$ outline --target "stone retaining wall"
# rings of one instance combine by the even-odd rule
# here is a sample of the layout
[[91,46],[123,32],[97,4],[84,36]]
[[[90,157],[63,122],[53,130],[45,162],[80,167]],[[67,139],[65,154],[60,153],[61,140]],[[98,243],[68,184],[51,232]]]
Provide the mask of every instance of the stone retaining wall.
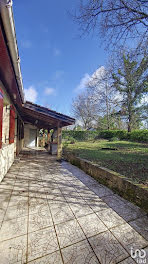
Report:
[[64,151],[64,158],[72,164],[78,167],[84,171],[86,173],[90,175],[94,178],[100,183],[105,185],[126,199],[136,204],[147,212],[148,212],[148,188],[143,186],[139,184],[135,184],[125,177],[115,172],[108,169],[102,167],[87,160],[82,159],[75,156],[73,153]]

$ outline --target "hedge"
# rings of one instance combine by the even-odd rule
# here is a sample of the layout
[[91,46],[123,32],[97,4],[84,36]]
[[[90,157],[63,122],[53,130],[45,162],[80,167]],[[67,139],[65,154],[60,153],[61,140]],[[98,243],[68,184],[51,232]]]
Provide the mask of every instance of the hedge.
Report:
[[111,130],[93,131],[79,131],[65,130],[67,131],[63,131],[63,138],[65,139],[69,139],[67,138],[71,137],[79,141],[92,140],[96,140],[100,138],[104,139],[108,139],[117,138],[120,140],[127,140],[139,142],[144,142],[148,143],[148,130],[135,130],[131,132],[128,132],[124,130]]
[[98,134],[98,131],[84,131],[68,130],[63,130],[62,134],[64,139],[68,139],[69,137],[73,137],[74,139],[82,141],[85,140],[91,140],[95,138]]

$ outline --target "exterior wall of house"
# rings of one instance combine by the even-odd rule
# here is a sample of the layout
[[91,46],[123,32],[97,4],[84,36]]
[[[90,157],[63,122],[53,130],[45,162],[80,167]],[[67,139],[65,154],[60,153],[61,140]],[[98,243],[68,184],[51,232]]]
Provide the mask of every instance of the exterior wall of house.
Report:
[[1,107],[1,116],[0,120],[1,126],[1,134],[0,155],[0,182],[1,182],[13,163],[15,156],[19,153],[22,148],[23,143],[22,145],[23,139],[19,136],[18,138],[18,132],[20,129],[17,125],[22,124],[20,120],[19,124],[17,121],[19,117],[18,114],[13,105],[8,94],[7,93],[1,81],[0,82],[0,90],[3,96],[1,98],[1,103],[0,101]]
[[1,181],[11,166],[14,160],[14,143],[10,144],[9,145],[9,140],[10,122],[10,108],[11,102],[9,97],[2,86],[2,83],[0,86],[3,94],[3,105],[2,124],[2,144],[0,150],[0,183]]
[[2,139],[3,145],[8,145],[9,143],[9,128],[10,124],[9,120],[10,112],[10,103],[9,101],[9,105],[4,106],[3,109],[3,120],[2,135]]
[[30,130],[35,130],[36,136],[35,143],[35,147],[38,147],[39,145],[39,129],[37,127],[30,124],[25,124],[24,127],[24,147],[31,147],[30,142]]
[[1,182],[3,178],[6,174],[10,168],[14,161],[14,143],[11,144],[4,147],[3,146],[1,150],[0,148],[0,182]]

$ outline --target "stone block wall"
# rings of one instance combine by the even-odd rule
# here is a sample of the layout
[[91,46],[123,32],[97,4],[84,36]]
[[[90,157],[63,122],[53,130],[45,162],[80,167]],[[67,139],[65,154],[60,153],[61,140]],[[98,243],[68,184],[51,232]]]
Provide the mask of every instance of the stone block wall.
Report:
[[13,163],[14,159],[14,143],[12,143],[12,144],[4,146],[4,148],[3,146],[1,150],[0,148],[0,183],[7,172],[10,168]]
[[7,144],[5,145],[9,144],[9,130],[10,114],[10,106],[8,105],[9,106],[4,106],[3,109],[3,120],[2,135],[2,139],[3,145]]

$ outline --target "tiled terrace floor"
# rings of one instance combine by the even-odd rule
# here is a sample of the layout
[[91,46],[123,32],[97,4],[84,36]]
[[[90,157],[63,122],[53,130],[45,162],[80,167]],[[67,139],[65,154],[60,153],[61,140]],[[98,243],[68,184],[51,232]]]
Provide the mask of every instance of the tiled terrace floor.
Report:
[[148,250],[148,217],[137,207],[116,195],[109,190],[75,167],[65,162],[59,163],[45,152],[24,152],[20,157],[20,161],[14,164],[0,185],[0,264],[24,263],[41,264],[95,264],[99,263],[104,264],[110,264],[114,263],[127,264],[138,263],[130,257],[131,246],[135,249],[143,249]]

